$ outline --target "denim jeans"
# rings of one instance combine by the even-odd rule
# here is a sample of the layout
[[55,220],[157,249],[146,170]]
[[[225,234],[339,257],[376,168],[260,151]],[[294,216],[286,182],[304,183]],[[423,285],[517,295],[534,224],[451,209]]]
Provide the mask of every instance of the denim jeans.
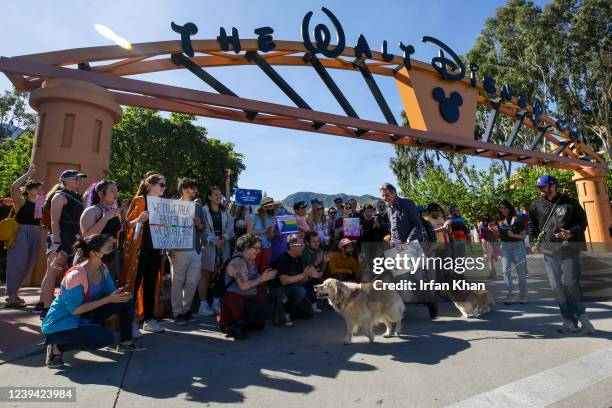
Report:
[[57,345],[60,352],[64,352],[74,350],[89,350],[100,349],[113,343],[113,333],[109,330],[103,327],[104,322],[109,318],[115,315],[119,315],[120,323],[120,342],[128,341],[132,339],[132,318],[134,310],[134,304],[132,299],[128,302],[124,303],[110,303],[100,307],[84,315],[91,323],[82,323],[76,328],[53,333],[45,335],[45,344],[52,344]]
[[585,313],[584,305],[580,302],[582,295],[580,284],[580,277],[581,273],[579,261],[579,255],[566,258],[553,257],[544,255],[544,264],[551,287],[559,304],[560,311],[564,319],[572,321],[576,323],[580,316]]
[[515,268],[518,279],[519,289],[520,293],[526,295],[528,291],[526,276],[527,269],[526,262],[526,248],[523,241],[511,242],[510,241],[501,243],[502,253],[502,270],[507,291],[512,291],[513,289],[512,271],[513,261],[515,264]]

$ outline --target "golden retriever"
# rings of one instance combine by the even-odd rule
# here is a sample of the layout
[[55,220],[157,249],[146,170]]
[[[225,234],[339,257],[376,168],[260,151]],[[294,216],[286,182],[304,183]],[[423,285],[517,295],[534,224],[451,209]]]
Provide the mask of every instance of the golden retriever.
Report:
[[[343,344],[352,344],[352,336],[358,332],[360,327],[371,342],[374,342],[373,326],[381,322],[385,323],[386,331],[382,337],[399,336],[405,307],[401,298],[396,291],[388,290],[375,290],[372,283],[361,283],[343,282],[329,277],[321,284],[315,286],[315,292],[318,298],[326,297],[333,308],[346,320],[346,336]],[[392,329],[395,323],[395,330]]]

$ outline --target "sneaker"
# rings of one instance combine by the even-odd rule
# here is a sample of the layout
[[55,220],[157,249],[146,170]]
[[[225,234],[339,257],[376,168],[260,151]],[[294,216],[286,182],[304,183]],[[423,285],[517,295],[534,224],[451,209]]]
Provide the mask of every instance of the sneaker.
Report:
[[42,309],[39,316],[40,320],[44,320],[46,317],[49,310],[49,308],[44,308]]
[[185,315],[181,314],[178,314],[174,319],[174,323],[179,326],[185,326],[187,325],[187,321]]
[[562,325],[562,327],[557,330],[560,333],[565,334],[578,332],[581,330],[577,325],[577,324],[572,321],[565,319]]
[[215,315],[217,313],[210,307],[209,303],[205,301],[200,304],[200,307],[198,313],[199,315],[207,317]]
[[38,302],[35,306],[32,311],[32,313],[38,313],[42,312],[42,311],[44,307],[44,303],[42,302]]
[[194,316],[193,315],[191,311],[188,311],[183,315],[187,322],[189,323],[193,323],[198,322],[198,319]]
[[321,313],[322,311],[318,306],[316,302],[312,304],[312,310],[317,313]]
[[524,304],[527,303],[528,299],[527,301],[527,294],[525,294],[521,293],[519,296],[519,302],[520,304]]
[[218,298],[213,298],[213,300],[211,308],[215,313],[219,313],[220,311],[220,299]]
[[143,331],[149,332],[156,333],[164,332],[166,330],[154,319],[148,319],[143,325]]
[[54,354],[53,351],[53,345],[47,345],[46,348],[46,356],[45,363],[48,368],[55,369],[60,368],[64,366],[64,363],[62,358],[62,354]]
[[514,297],[514,293],[512,292],[508,292],[504,301],[502,302],[507,305],[514,304],[515,300]]
[[288,313],[284,314],[285,318],[284,326],[292,326],[293,324],[292,320],[291,319],[289,314]]
[[132,339],[142,338],[143,334],[140,330],[138,324],[133,323],[132,326]]
[[116,347],[116,351],[121,352],[134,352],[145,351],[146,349],[145,347],[137,345],[133,343],[126,345],[119,343]]
[[590,321],[585,312],[584,314],[580,315],[579,318],[581,329],[585,334],[593,334],[595,329],[593,325]]

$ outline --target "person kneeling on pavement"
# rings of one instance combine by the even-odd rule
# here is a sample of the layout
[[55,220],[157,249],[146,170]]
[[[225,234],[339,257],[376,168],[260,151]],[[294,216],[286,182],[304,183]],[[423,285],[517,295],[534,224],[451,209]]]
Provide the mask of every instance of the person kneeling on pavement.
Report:
[[132,319],[134,308],[131,292],[125,288],[117,288],[107,268],[102,262],[102,258],[113,251],[114,239],[105,234],[95,234],[79,241],[74,246],[74,250],[80,250],[85,260],[68,270],[61,283],[61,290],[53,302],[42,324],[41,331],[45,337],[46,353],[46,365],[50,368],[58,368],[63,366],[62,354],[67,351],[100,349],[113,343],[113,333],[104,327],[105,321],[118,314],[120,323],[120,341],[116,349],[123,352],[145,350],[132,342]]
[[236,243],[237,252],[228,263],[225,270],[225,292],[221,299],[220,312],[217,317],[220,330],[230,337],[240,339],[245,337],[245,329],[258,330],[263,328],[266,320],[270,314],[270,306],[267,300],[267,290],[263,283],[275,278],[277,271],[268,267],[261,275],[257,271],[255,260],[261,249],[262,242],[259,237],[251,233],[247,233],[239,238]]
[[[320,312],[316,305],[315,300],[314,285],[320,282],[322,275],[312,264],[305,267],[301,256],[305,246],[303,238],[296,234],[291,234],[287,236],[288,250],[276,260],[276,267],[278,271],[278,279],[271,285],[275,287],[274,291],[277,295],[277,298],[282,298],[287,301],[284,306],[285,316],[285,324],[290,326],[292,318],[297,319],[307,319],[312,317],[313,311]],[[277,307],[281,302],[276,301]]]

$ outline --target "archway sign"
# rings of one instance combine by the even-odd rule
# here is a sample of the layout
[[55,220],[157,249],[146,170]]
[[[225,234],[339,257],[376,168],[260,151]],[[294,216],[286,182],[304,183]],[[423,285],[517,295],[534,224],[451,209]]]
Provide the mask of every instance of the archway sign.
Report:
[[[329,19],[337,35],[337,44],[331,44],[332,32],[323,22],[315,26],[311,37],[312,10],[303,17],[301,28],[302,42],[275,40],[271,26],[254,29],[255,39],[241,39],[238,28],[220,28],[218,38],[211,40],[194,39],[198,29],[194,23],[171,23],[170,27],[178,40],[135,44],[129,49],[107,46],[65,50],[0,59],[0,68],[19,90],[31,91],[30,104],[39,114],[32,160],[41,168],[40,177],[49,184],[53,183],[62,168],[71,167],[89,173],[94,179],[107,176],[110,157],[110,140],[113,124],[121,120],[121,105],[135,106],[382,142],[434,149],[482,157],[575,170],[580,202],[585,207],[589,220],[587,235],[592,243],[610,241],[607,230],[611,218],[605,181],[607,166],[599,155],[584,144],[581,136],[565,126],[562,118],[553,119],[544,114],[542,102],[514,94],[509,84],[501,86],[491,76],[479,79],[477,64],[470,63],[466,66],[449,46],[436,38],[425,36],[420,46],[437,48],[439,54],[428,63],[412,60],[416,46],[399,42],[400,55],[392,54],[385,39],[379,52],[373,50],[364,35],[359,35],[353,48],[347,47],[343,28],[332,12],[323,7],[322,11]],[[261,70],[296,106],[290,106],[241,98],[209,72],[207,68],[248,65]],[[299,66],[314,69],[329,92],[345,112],[345,116],[315,111],[276,70],[274,66]],[[354,71],[371,93],[387,122],[383,123],[362,119],[330,75],[329,69]],[[186,68],[216,92],[189,89],[129,78],[134,75]],[[374,76],[394,78],[411,127],[399,126]],[[493,140],[494,129],[501,125],[500,115],[511,118],[513,125],[507,140]],[[476,114],[479,107],[488,114],[486,127],[481,138],[475,139]],[[514,146],[518,136],[528,131],[533,136],[527,149]]]

